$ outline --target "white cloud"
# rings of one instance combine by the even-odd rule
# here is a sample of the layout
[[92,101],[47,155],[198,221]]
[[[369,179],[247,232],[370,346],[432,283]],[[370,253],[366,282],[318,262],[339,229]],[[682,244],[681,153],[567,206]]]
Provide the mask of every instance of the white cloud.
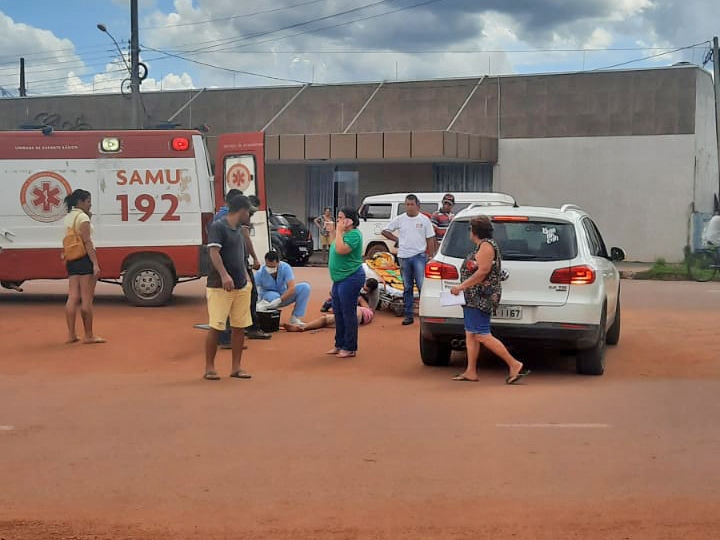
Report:
[[[86,62],[77,53],[72,41],[56,37],[52,32],[16,22],[0,11],[0,50],[4,53],[0,57],[0,86],[13,95],[17,95],[19,83],[19,69],[18,58],[24,56],[26,60],[26,84],[29,95],[78,93],[116,93],[120,91],[122,81],[129,76],[125,65],[110,45],[107,50],[100,50],[89,55]],[[194,84],[191,75],[184,73],[178,74],[171,72],[162,76],[162,80],[150,77],[143,82],[142,91],[151,91],[163,89],[174,89],[193,88]],[[104,71],[94,73],[99,68]]]

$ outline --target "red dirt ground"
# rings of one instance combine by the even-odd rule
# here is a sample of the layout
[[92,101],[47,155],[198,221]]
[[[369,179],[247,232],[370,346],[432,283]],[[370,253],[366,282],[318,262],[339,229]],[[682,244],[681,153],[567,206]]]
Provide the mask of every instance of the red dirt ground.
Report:
[[[527,359],[535,371],[522,386],[505,387],[503,370],[492,360],[483,362],[480,384],[450,382],[462,363],[461,353],[452,368],[425,368],[419,360],[416,327],[400,327],[400,320],[384,312],[361,331],[359,356],[349,362],[322,355],[332,344],[332,329],[297,335],[278,333],[268,342],[250,341],[243,364],[255,379],[203,382],[202,333],[191,326],[206,319],[202,283],[180,285],[173,305],[157,309],[131,308],[114,287],[101,284],[96,312],[96,332],[109,340],[104,346],[63,345],[64,282],[26,283],[26,294],[0,293],[0,540],[236,539],[459,539],[482,538],[544,539],[712,539],[720,537],[720,485],[716,462],[720,449],[720,285],[623,281],[623,334],[620,345],[609,350],[605,377],[575,376],[572,357],[536,354]],[[324,269],[298,269],[298,275],[314,284],[310,313],[316,315],[330,284]],[[220,351],[217,365],[224,378],[229,371],[229,352]]]

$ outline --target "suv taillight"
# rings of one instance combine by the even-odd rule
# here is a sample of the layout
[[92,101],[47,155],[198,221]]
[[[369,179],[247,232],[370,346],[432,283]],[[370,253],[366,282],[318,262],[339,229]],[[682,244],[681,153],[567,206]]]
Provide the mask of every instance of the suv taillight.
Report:
[[453,265],[447,264],[432,260],[433,261],[428,262],[425,268],[425,278],[432,279],[454,280],[459,279],[459,274],[457,268]]
[[201,216],[202,240],[203,245],[207,245],[208,239],[208,229],[213,220],[214,214],[212,213],[202,213]]
[[550,279],[551,283],[573,285],[585,285],[594,283],[596,276],[595,270],[589,266],[585,265],[581,265],[579,266],[575,266],[557,269],[553,273]]
[[292,236],[292,232],[289,228],[285,227],[279,227],[277,230],[278,234],[285,236]]

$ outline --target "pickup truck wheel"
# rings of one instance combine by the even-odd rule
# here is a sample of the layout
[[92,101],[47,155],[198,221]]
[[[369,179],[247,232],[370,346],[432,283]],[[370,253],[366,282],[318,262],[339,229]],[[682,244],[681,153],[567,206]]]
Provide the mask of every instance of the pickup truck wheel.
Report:
[[175,284],[175,277],[171,269],[165,264],[159,261],[151,259],[147,259],[133,263],[126,271],[122,281],[123,291],[130,304],[141,307],[151,307],[162,306],[170,300]]
[[450,343],[425,339],[421,334],[420,339],[420,351],[423,364],[429,366],[445,366],[449,365],[451,353],[451,348]]
[[576,351],[576,370],[578,374],[585,375],[601,375],[604,373],[606,344],[607,339],[606,324],[606,311],[604,307],[600,323],[600,327],[598,339],[594,346],[589,349]]

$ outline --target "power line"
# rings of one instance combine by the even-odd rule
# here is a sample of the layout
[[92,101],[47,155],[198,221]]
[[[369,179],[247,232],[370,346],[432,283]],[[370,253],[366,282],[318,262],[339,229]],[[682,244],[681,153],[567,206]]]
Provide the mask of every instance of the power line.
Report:
[[214,53],[233,54],[276,54],[449,54],[486,54],[490,53],[495,54],[502,53],[506,54],[545,53],[570,53],[593,52],[621,52],[644,51],[660,51],[673,52],[670,47],[634,47],[628,48],[555,49],[540,48],[536,49],[390,49],[313,49],[265,50],[246,50],[240,51],[226,50],[210,51]]
[[222,22],[242,18],[247,18],[259,15],[278,12],[288,10],[296,7],[300,7],[329,1],[327,0],[311,0],[309,1],[282,7],[258,11],[244,14],[218,18],[188,23],[154,26],[141,27],[140,30],[156,29],[185,27],[190,26],[194,26],[216,22]]
[[[211,43],[213,44],[195,49],[177,51],[185,54],[192,53],[197,53],[206,51],[210,51],[216,47],[221,46],[228,45],[232,43],[245,41],[283,31],[304,26],[318,22],[360,11],[398,0],[377,0],[377,1],[350,9],[296,23],[272,30],[259,32],[238,38],[229,38],[192,43],[181,45],[181,47],[200,45]],[[436,2],[442,0],[432,0]]]
[[238,70],[220,66],[188,58],[172,53],[155,49],[149,46],[143,45],[145,49],[150,50],[189,62],[211,68],[240,74],[244,74],[268,79],[286,82],[294,82],[302,84],[309,84],[309,82],[295,79],[285,78],[272,76],[249,71],[243,70]]
[[[259,41],[249,44],[230,47],[230,49],[237,47],[242,47],[276,41],[311,33],[314,33],[355,23],[376,18],[390,14],[411,9],[444,0],[425,0],[425,1],[399,8],[379,14],[369,16],[319,28],[279,37],[266,40]],[[184,52],[182,55],[173,53],[172,56],[188,61],[195,62],[184,55],[188,56],[198,54],[204,54],[221,52],[229,49],[218,49],[211,51],[200,51],[200,50]],[[171,53],[150,47],[144,44],[143,45],[144,48],[160,52],[164,54],[171,55]],[[274,33],[279,30],[275,30],[264,34]],[[241,39],[249,39],[253,36],[251,36]]]
[[685,50],[691,49],[700,46],[709,44],[711,42],[708,40],[684,47],[678,48],[664,52],[643,57],[627,61],[604,67],[599,68],[595,68],[588,71],[595,71],[611,69],[624,66],[630,64],[655,58],[669,54],[671,54]]

